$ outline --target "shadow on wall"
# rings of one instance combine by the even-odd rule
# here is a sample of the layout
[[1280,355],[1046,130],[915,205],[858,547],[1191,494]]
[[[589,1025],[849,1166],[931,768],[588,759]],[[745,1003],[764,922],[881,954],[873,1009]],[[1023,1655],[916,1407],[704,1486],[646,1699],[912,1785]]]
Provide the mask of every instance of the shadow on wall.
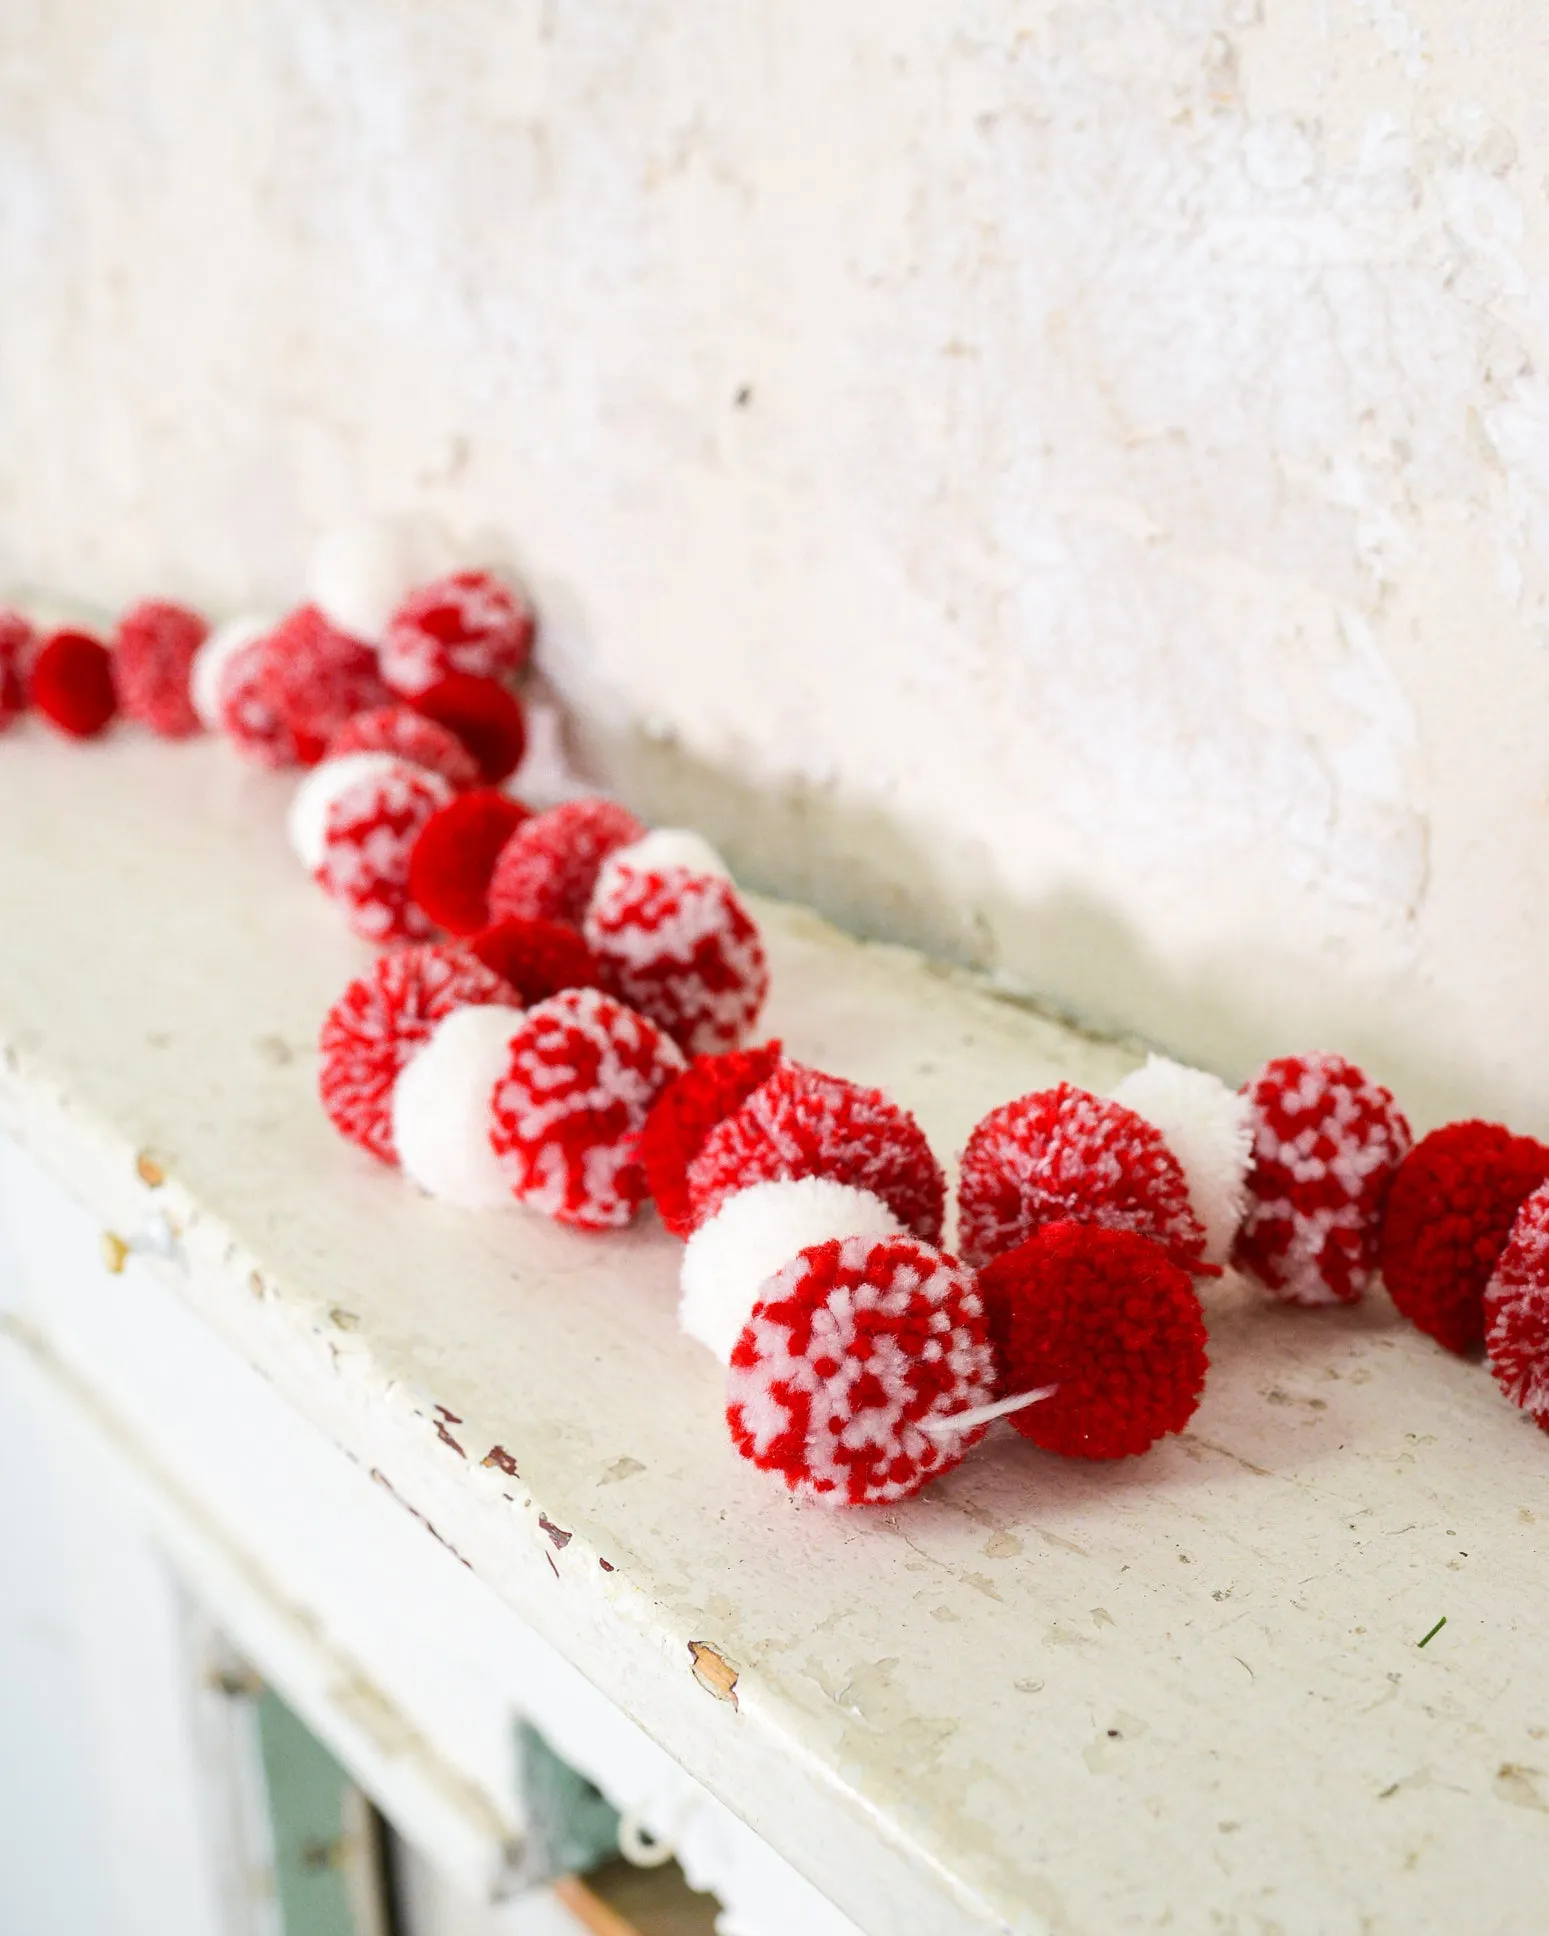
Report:
[[990,883],[990,869],[969,851],[950,869],[885,812],[799,780],[780,790],[698,757],[673,739],[634,728],[612,730],[594,723],[581,744],[582,757],[651,820],[703,827],[748,887],[811,906],[851,934],[911,946],[990,976],[1001,995],[1104,1037],[1138,1039],[1239,1081],[1271,1055],[1322,1046],[1350,1056],[1391,1085],[1418,1131],[1473,1113],[1500,1114],[1519,1128],[1549,1132],[1549,1122],[1521,1122],[1520,1101],[1492,1089],[1488,1073],[1417,1050],[1415,1015],[1384,986],[1341,991],[1357,1020],[1326,1041],[1290,1020],[1249,949],[1222,954],[1186,978],[1154,957],[1128,920],[1110,904],[1074,885],[1037,903],[1021,903]]

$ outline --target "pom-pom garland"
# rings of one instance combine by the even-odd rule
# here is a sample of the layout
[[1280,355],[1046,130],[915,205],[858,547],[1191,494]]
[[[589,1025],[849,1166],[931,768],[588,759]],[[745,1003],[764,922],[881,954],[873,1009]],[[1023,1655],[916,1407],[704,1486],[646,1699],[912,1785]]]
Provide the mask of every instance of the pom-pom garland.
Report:
[[686,1239],[695,1227],[687,1176],[710,1131],[768,1079],[783,1061],[780,1042],[771,1042],[752,1049],[698,1057],[664,1090],[651,1111],[641,1140],[641,1159],[651,1194],[662,1222],[674,1236]]
[[33,626],[22,614],[0,606],[0,731],[28,710],[27,667],[35,642]]
[[118,708],[109,650],[91,634],[64,628],[46,638],[30,661],[28,694],[32,706],[54,727],[72,738],[87,739],[99,736],[114,718]]
[[404,704],[391,704],[354,714],[329,742],[325,757],[330,759],[354,752],[388,752],[438,774],[460,793],[478,786],[480,778],[479,766],[455,732]]
[[1384,1283],[1397,1309],[1425,1333],[1456,1354],[1476,1350],[1485,1338],[1484,1294],[1523,1203],[1549,1176],[1549,1148],[1497,1125],[1471,1120],[1440,1128],[1418,1142],[1400,1164],[1389,1188],[1381,1233],[1381,1266]]
[[1156,1128],[1183,1169],[1192,1207],[1205,1235],[1204,1259],[1217,1266],[1226,1263],[1246,1205],[1246,1175],[1254,1140],[1248,1100],[1214,1075],[1153,1054],[1114,1089],[1113,1098]]
[[458,936],[475,935],[489,925],[488,885],[496,859],[515,830],[529,817],[529,810],[519,801],[496,788],[478,787],[452,800],[435,813],[421,831],[410,858],[409,895],[432,925]]
[[520,1013],[493,1005],[459,1008],[439,1022],[429,1040],[400,1074],[392,1095],[392,1131],[401,1166],[408,1177],[432,1197],[466,1209],[492,1209],[512,1200],[512,1181],[491,1140],[495,1094],[510,1065],[513,1041],[524,1020]]
[[185,738],[198,732],[202,727],[189,690],[192,664],[210,629],[205,620],[191,609],[162,600],[148,599],[130,608],[118,621],[112,660],[113,677],[121,712],[163,738]]
[[377,672],[375,654],[369,646],[334,627],[316,606],[302,606],[271,631],[231,652],[218,673],[221,728],[245,756],[266,767],[312,766],[322,759],[330,741],[354,714],[388,703],[389,696]]
[[601,971],[580,933],[564,924],[540,920],[504,920],[480,930],[468,943],[469,951],[520,990],[525,1000],[532,1005],[568,988],[601,987]]
[[537,621],[531,603],[487,571],[458,571],[418,587],[397,608],[387,626],[380,650],[382,676],[393,690],[409,697],[422,694],[452,673],[509,683],[524,669],[530,654]]
[[192,707],[200,723],[207,732],[220,733],[225,730],[224,685],[227,671],[247,649],[272,633],[279,620],[271,616],[245,614],[231,618],[214,627],[196,650],[189,670],[189,694]]
[[1485,1340],[1490,1367],[1502,1392],[1544,1430],[1549,1431],[1549,1185],[1541,1185],[1523,1202],[1516,1215],[1507,1246],[1498,1259],[1484,1298]]
[[1375,1273],[1383,1207],[1395,1171],[1411,1145],[1410,1129],[1390,1093],[1338,1055],[1315,1054],[1271,1060],[1243,1090],[1252,1111],[1253,1156],[1247,1179],[1249,1206],[1237,1235],[1234,1262],[1287,1303],[1311,1305],[1357,1302]]
[[508,779],[520,765],[527,745],[526,715],[520,700],[497,681],[464,674],[450,674],[412,699],[416,711],[453,732],[473,756],[484,784],[494,786]]
[[532,817],[517,830],[499,856],[489,885],[489,901],[492,919],[543,919],[581,926],[602,865],[611,853],[642,838],[647,830],[625,808],[610,800],[589,797],[566,802]]
[[379,942],[429,939],[433,924],[409,896],[410,859],[416,842],[428,820],[454,796],[442,777],[389,755],[359,754],[324,763],[311,778],[317,789],[302,814],[293,809],[293,825],[301,824],[298,848],[307,839],[321,802],[323,830],[321,850],[312,867],[315,880],[343,909],[349,928],[363,938]]

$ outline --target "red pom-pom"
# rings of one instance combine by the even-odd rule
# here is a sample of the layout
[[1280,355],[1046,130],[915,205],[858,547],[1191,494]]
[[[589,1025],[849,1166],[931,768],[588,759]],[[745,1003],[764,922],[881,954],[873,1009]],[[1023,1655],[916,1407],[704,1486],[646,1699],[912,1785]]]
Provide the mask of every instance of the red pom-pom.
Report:
[[336,629],[315,605],[292,611],[275,630],[235,653],[222,672],[219,691],[222,727],[245,756],[268,768],[316,764],[324,755],[330,742],[353,715],[386,704],[389,696],[378,675],[373,648]]
[[992,1111],[974,1128],[962,1160],[959,1190],[959,1244],[966,1259],[978,1267],[1022,1243],[1044,1224],[1066,1220],[1132,1230],[1159,1243],[1187,1271],[1210,1274],[1204,1262],[1205,1233],[1193,1211],[1185,1174],[1157,1129],[1126,1107],[1064,1084],[1017,1099]]
[[27,671],[35,639],[34,631],[29,621],[19,613],[0,607],[0,731],[6,727],[27,710]]
[[101,734],[118,710],[109,651],[101,642],[87,634],[66,628],[50,635],[34,655],[29,670],[30,699],[34,707],[59,730],[72,737],[86,740]]
[[533,817],[519,829],[500,856],[490,883],[490,906],[493,919],[524,918],[563,921],[580,928],[602,864],[611,853],[644,837],[645,829],[625,808],[607,799],[587,798],[566,802]]
[[112,662],[113,676],[122,712],[161,737],[183,738],[203,730],[190,695],[189,677],[193,659],[210,630],[206,621],[194,611],[170,602],[151,599],[133,606],[119,619]]
[[535,614],[526,599],[486,571],[469,570],[440,578],[415,590],[393,614],[381,646],[381,673],[390,687],[407,696],[422,694],[451,673],[509,682],[522,671],[529,657],[535,630]]
[[530,1009],[511,1041],[508,1073],[495,1087],[491,1144],[512,1180],[513,1193],[523,1202],[560,1222],[592,1230],[626,1225],[645,1196],[645,1178],[637,1156],[640,1134],[656,1095],[683,1063],[675,1045],[650,1022],[600,990],[571,988]]
[[325,757],[332,758],[355,752],[386,752],[437,773],[459,792],[478,786],[480,770],[471,753],[453,731],[403,704],[391,704],[359,713],[347,721],[329,742]]
[[678,868],[642,871],[622,866],[603,874],[586,913],[584,933],[616,993],[667,1031],[688,1054],[709,1054],[735,1047],[755,1022],[769,988],[769,971],[759,932],[728,879]]
[[855,1238],[831,1240],[804,1250],[770,1280],[731,1353],[727,1384],[727,1420],[736,1450],[760,1469],[777,1473],[793,1493],[834,1505],[877,1503],[905,1498],[957,1463],[982,1435],[982,1427],[940,1435],[921,1426],[978,1407],[993,1395],[994,1361],[974,1276],[954,1259],[912,1238]]
[[1549,1184],[1536,1189],[1520,1206],[1507,1244],[1487,1288],[1484,1303],[1486,1348],[1493,1373],[1504,1394],[1549,1432]]
[[1421,1330],[1451,1351],[1464,1354],[1482,1344],[1484,1333],[1484,1293],[1523,1202],[1549,1175],[1549,1148],[1497,1125],[1471,1120],[1442,1127],[1421,1140],[1400,1165],[1392,1181],[1383,1218],[1380,1253],[1383,1281],[1397,1309]]
[[1009,1423],[1037,1445],[1070,1458],[1111,1459],[1141,1453],[1163,1435],[1182,1430],[1197,1408],[1208,1368],[1206,1328],[1191,1276],[1159,1245],[1129,1229],[1059,1221],[1043,1225],[1031,1238],[987,1264],[979,1280],[999,1361],[1001,1389],[1008,1396],[1052,1385],[1059,1389],[1050,1397],[1011,1414]]
[[458,936],[473,935],[489,924],[488,887],[495,861],[512,833],[529,817],[529,810],[519,801],[493,788],[479,788],[453,799],[427,821],[409,858],[409,894],[432,924]]
[[688,1170],[688,1197],[694,1226],[706,1221],[732,1194],[756,1182],[822,1177],[869,1191],[881,1199],[909,1232],[929,1244],[940,1244],[945,1194],[945,1177],[914,1117],[880,1092],[794,1063],[786,1063],[710,1131]]
[[508,778],[520,764],[527,744],[526,715],[520,700],[497,681],[461,674],[450,674],[411,700],[416,710],[452,731],[472,754],[484,783],[493,787]]
[[1316,1053],[1271,1060],[1243,1090],[1253,1108],[1254,1148],[1245,1182],[1249,1204],[1235,1242],[1233,1262],[1286,1302],[1305,1305],[1357,1302],[1375,1273],[1382,1212],[1394,1172],[1411,1145],[1410,1129],[1391,1094],[1351,1063],[1335,1055]]
[[687,1179],[688,1168],[699,1153],[710,1131],[769,1079],[782,1062],[782,1046],[777,1040],[749,1050],[699,1057],[663,1091],[652,1110],[642,1136],[640,1154],[650,1192],[664,1225],[675,1237],[687,1239],[695,1225]]
[[432,925],[409,895],[410,857],[423,826],[453,795],[442,777],[402,761],[394,766],[360,778],[332,800],[327,810],[323,857],[314,874],[320,886],[343,907],[351,931],[374,942],[426,939]]
[[340,1133],[386,1164],[397,1164],[392,1135],[392,1096],[397,1077],[445,1016],[464,1006],[492,1004],[520,1008],[519,998],[509,984],[463,951],[445,944],[399,949],[382,955],[368,973],[351,983],[327,1014],[320,1034],[319,1090],[324,1109]]
[[478,958],[521,990],[528,1003],[537,1003],[565,989],[602,986],[601,970],[578,931],[564,924],[542,920],[510,919],[493,923],[473,937],[468,946]]

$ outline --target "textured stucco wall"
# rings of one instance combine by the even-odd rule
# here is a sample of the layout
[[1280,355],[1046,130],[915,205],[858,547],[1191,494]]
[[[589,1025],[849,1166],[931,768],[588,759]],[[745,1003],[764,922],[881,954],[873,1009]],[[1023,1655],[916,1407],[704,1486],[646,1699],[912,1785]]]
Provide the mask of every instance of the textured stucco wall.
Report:
[[159,585],[228,605],[292,592],[311,530],[360,508],[416,505],[511,532],[550,615],[546,657],[603,768],[649,809],[701,818],[756,880],[812,896],[857,925],[927,943],[1234,1072],[1271,1049],[1322,1042],[1370,1057],[1426,1119],[1476,1106],[1549,1130],[1549,1007],[1539,991],[1549,913],[1549,49],[1540,8],[1490,0],[1170,0],[940,5],[939,0],[438,0],[10,1],[0,22],[0,574],[111,599]]

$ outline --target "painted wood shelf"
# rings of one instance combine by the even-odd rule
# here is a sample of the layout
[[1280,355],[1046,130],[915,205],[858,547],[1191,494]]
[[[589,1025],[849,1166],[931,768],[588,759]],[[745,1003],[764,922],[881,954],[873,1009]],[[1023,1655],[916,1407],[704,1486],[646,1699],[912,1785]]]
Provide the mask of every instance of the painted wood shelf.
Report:
[[[1549,1627],[1540,1614],[1549,1522],[1549,1444],[1500,1400],[1483,1369],[1451,1360],[1400,1324],[1380,1296],[1354,1312],[1286,1313],[1231,1280],[1208,1289],[1214,1371],[1193,1430],[1142,1461],[1090,1470],[1041,1456],[1005,1432],[918,1502],[864,1515],[797,1508],[734,1458],[724,1437],[716,1366],[673,1328],[676,1246],[654,1224],[605,1240],[560,1231],[517,1211],[472,1216],[433,1205],[336,1139],[314,1101],[313,1043],[324,1008],[367,958],[289,858],[280,828],[287,783],[240,769],[223,748],[116,741],[73,749],[23,729],[0,740],[0,1122],[115,1233],[162,1232],[166,1282],[352,1460],[371,1470],[516,1612],[861,1926],[882,1936],[1152,1928],[1487,1932],[1535,1928],[1549,1807]],[[798,909],[762,904],[777,989],[767,1023],[799,1057],[890,1088],[949,1152],[990,1104],[1063,1076],[1102,1089],[1135,1060],[909,954],[851,942]]]

